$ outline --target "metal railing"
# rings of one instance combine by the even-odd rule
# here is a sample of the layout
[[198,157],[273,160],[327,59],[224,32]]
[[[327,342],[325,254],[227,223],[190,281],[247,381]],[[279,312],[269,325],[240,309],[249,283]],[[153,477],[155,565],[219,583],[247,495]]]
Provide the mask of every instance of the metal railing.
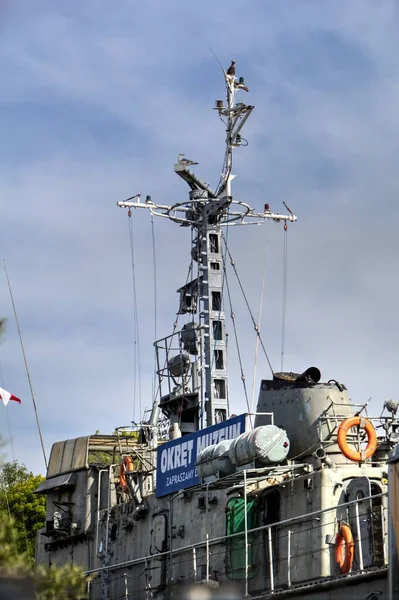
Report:
[[[354,536],[356,547],[356,563],[355,572],[359,574],[366,571],[364,564],[364,544],[366,540],[362,539],[360,521],[365,516],[360,514],[359,507],[362,503],[370,503],[377,501],[377,507],[381,509],[381,530],[379,543],[383,549],[383,557],[381,567],[385,566],[386,547],[386,534],[384,523],[383,513],[386,509],[383,500],[388,494],[381,493],[358,499],[269,524],[248,529],[246,491],[244,497],[244,531],[227,535],[210,538],[208,532],[204,540],[177,548],[171,548],[167,551],[93,569],[86,573],[91,574],[131,568],[144,564],[144,570],[158,568],[149,566],[156,560],[159,566],[163,560],[169,567],[169,581],[173,581],[174,566],[190,562],[192,566],[190,569],[192,582],[197,582],[199,578],[198,569],[198,557],[199,553],[203,554],[206,562],[206,582],[211,579],[211,561],[215,555],[214,551],[215,547],[220,546],[220,555],[226,553],[226,543],[231,540],[239,538],[243,539],[245,554],[245,575],[244,579],[245,593],[248,597],[249,585],[249,573],[253,565],[249,565],[249,554],[250,540],[255,539],[257,534],[264,532],[267,551],[267,560],[262,559],[262,564],[267,565],[268,583],[264,592],[273,592],[280,588],[282,579],[286,579],[283,585],[289,588],[295,585],[300,585],[300,581],[293,579],[293,570],[296,561],[302,559],[305,554],[292,554],[294,534],[303,532],[295,532],[295,526],[314,520],[322,521],[321,516],[332,512],[331,530],[337,533],[340,522],[348,522],[349,518],[343,520],[342,515],[349,512],[350,506],[355,508]],[[273,550],[273,543],[278,539],[281,548],[285,536],[286,538],[286,556],[278,557]],[[279,577],[280,582],[276,584],[276,562],[286,562],[286,570],[280,570]],[[328,543],[324,549],[320,541],[320,547],[311,549],[312,553],[328,549]],[[330,577],[343,578],[338,573],[334,575],[333,568]],[[247,478],[244,470],[244,490],[246,490]],[[183,555],[188,553],[189,557],[183,560]],[[334,544],[333,540],[329,544]]]

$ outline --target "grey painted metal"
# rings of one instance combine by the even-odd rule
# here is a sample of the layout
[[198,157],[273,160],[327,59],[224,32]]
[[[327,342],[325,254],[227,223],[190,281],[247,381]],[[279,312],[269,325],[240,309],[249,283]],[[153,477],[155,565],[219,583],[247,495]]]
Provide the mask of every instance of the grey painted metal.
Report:
[[[339,417],[348,417],[354,415],[354,408],[346,389],[341,390],[333,383],[309,385],[262,380],[258,401],[257,412],[274,412],[274,423],[286,431],[290,441],[290,450],[288,458],[296,456],[304,456],[312,454],[320,444],[322,439],[329,453],[341,454],[334,435],[339,424]],[[319,424],[319,417],[324,414],[336,419],[336,423],[332,425],[326,422],[322,422],[320,431]],[[255,420],[255,427],[266,423],[266,418],[258,414]]]

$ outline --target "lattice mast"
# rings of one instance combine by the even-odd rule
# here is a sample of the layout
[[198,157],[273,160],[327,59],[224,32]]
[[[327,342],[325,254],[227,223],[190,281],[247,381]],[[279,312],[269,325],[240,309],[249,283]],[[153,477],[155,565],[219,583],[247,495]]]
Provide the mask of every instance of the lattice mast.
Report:
[[[226,126],[226,143],[224,165],[217,190],[212,190],[206,182],[198,178],[188,167],[198,164],[187,159],[180,153],[174,171],[187,182],[191,189],[188,201],[171,205],[155,204],[148,195],[145,203],[141,202],[140,194],[116,204],[124,208],[146,208],[155,216],[167,218],[183,226],[190,226],[194,229],[192,255],[198,263],[199,276],[179,290],[181,297],[179,313],[198,313],[202,334],[202,352],[199,357],[200,366],[199,373],[203,380],[201,411],[205,402],[206,426],[212,425],[228,418],[228,385],[225,319],[223,304],[224,257],[222,249],[222,226],[261,224],[270,219],[279,222],[296,221],[296,217],[291,213],[285,215],[271,212],[267,203],[263,212],[256,212],[246,203],[233,199],[231,189],[233,157],[233,149],[248,144],[241,136],[241,130],[254,107],[240,102],[236,102],[237,91],[249,91],[242,78],[237,78],[235,74],[235,61],[224,74],[226,89],[226,106],[222,100],[217,100],[215,109]],[[155,425],[158,412],[158,402],[153,409],[151,425]],[[205,425],[201,418],[201,426]]]

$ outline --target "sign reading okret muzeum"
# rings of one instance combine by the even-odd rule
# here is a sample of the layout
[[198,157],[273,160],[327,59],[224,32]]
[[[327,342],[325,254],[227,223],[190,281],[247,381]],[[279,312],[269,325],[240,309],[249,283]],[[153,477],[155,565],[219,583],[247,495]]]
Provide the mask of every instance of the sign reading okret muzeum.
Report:
[[198,485],[200,481],[195,465],[198,455],[204,448],[218,443],[226,439],[234,439],[245,432],[246,415],[244,414],[229,419],[221,423],[171,441],[159,446],[157,452],[157,463],[156,496],[160,497],[176,491]]

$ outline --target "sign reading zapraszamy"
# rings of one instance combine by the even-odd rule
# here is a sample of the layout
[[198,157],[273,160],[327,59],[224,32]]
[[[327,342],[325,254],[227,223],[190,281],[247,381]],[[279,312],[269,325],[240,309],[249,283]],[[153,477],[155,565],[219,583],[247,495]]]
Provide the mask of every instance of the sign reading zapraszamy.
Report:
[[198,455],[204,448],[218,443],[226,439],[234,439],[245,431],[246,414],[228,419],[221,423],[171,441],[159,446],[157,452],[157,463],[156,496],[160,497],[176,491],[198,485],[200,481],[195,465]]

